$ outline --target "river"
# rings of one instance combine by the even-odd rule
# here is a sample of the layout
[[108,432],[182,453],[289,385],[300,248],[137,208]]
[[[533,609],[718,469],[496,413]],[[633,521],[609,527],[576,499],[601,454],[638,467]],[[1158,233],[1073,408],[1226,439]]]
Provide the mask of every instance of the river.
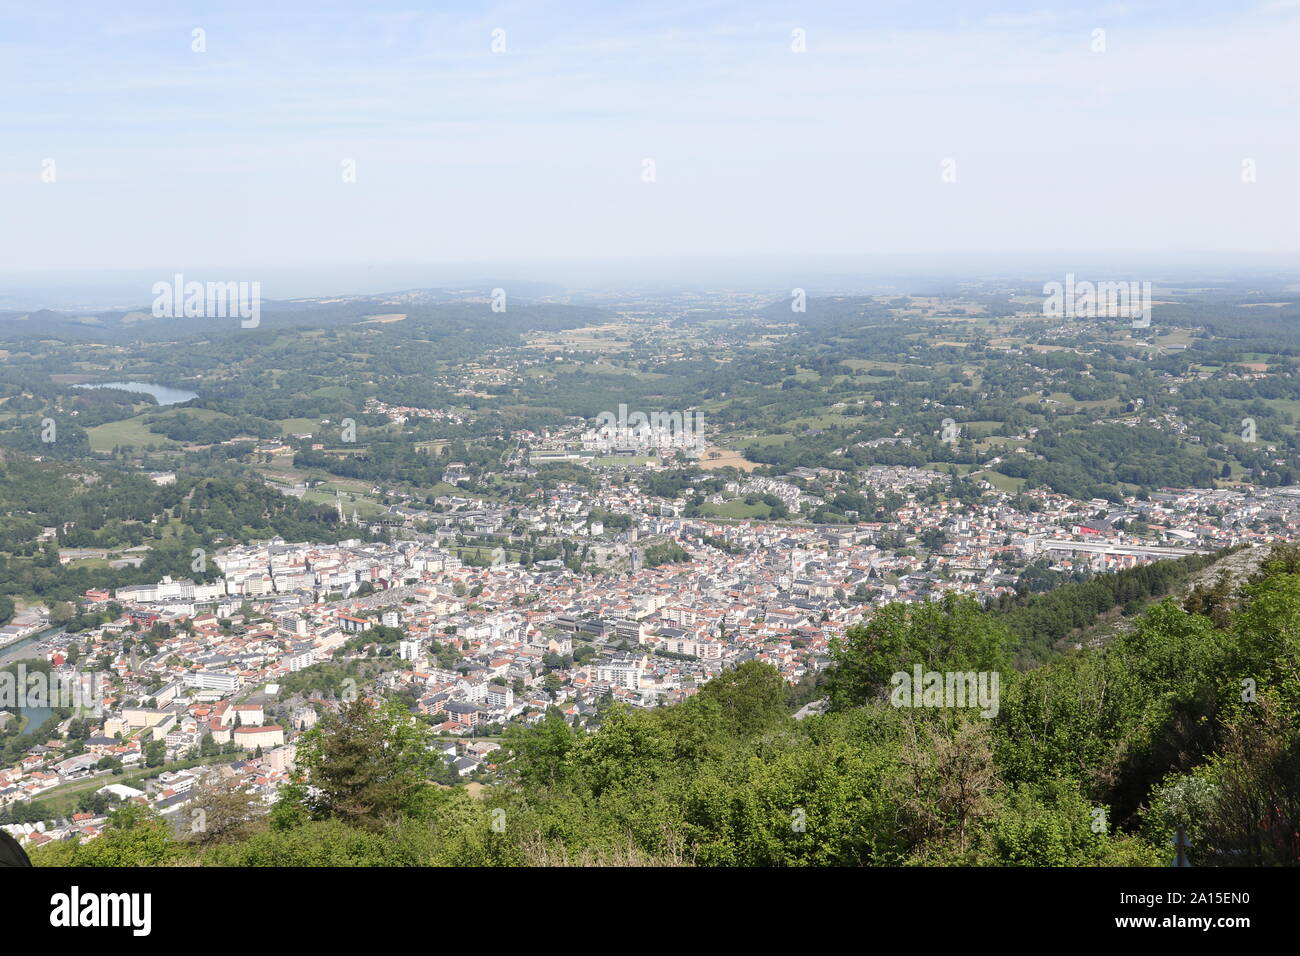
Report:
[[[59,636],[62,632],[55,628],[47,628],[45,630],[7,645],[0,647],[0,667],[18,660],[35,658],[44,659],[44,652],[33,654],[24,652],[42,640]],[[27,708],[18,708],[18,712],[28,720],[23,733],[34,731],[54,712],[50,707],[29,707]]]

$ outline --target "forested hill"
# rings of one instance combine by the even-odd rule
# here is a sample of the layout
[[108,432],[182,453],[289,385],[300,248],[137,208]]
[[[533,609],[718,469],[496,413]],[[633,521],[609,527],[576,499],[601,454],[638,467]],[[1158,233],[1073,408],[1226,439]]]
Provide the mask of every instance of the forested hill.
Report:
[[[509,730],[500,763],[505,780],[477,795],[431,783],[435,765],[420,723],[398,704],[359,700],[323,722],[299,747],[299,765],[314,787],[291,786],[266,818],[235,795],[212,790],[197,797],[210,823],[206,832],[184,840],[134,806],[120,811],[103,837],[83,846],[67,843],[36,850],[37,865],[157,864],[422,865],[501,864],[815,865],[952,864],[995,865],[1167,865],[1174,828],[1186,827],[1194,865],[1295,865],[1300,851],[1300,548],[1280,547],[1232,592],[1166,598],[1135,617],[1133,628],[1100,647],[1066,653],[1023,672],[1011,664],[1016,638],[1006,616],[963,600],[885,608],[835,648],[828,714],[792,720],[787,687],[771,667],[751,661],[709,683],[685,703],[657,710],[610,709],[595,733],[575,734],[556,710],[534,728]],[[899,706],[895,674],[922,669],[997,675],[997,695],[970,706]]]
[[[1226,549],[1212,554],[1190,556],[1174,560],[1156,562],[1053,586],[1054,578],[1047,578],[1048,590],[1038,593],[1022,588],[1017,595],[1003,595],[989,608],[993,614],[1001,618],[1012,638],[1015,659],[1020,666],[1042,662],[1079,641],[1083,634],[1102,620],[1112,619],[1116,613],[1126,617],[1134,615],[1152,601],[1188,590],[1190,581],[1201,576],[1234,553],[1237,549]],[[1095,642],[1099,635],[1092,633],[1088,636]]]
[[[288,540],[331,541],[366,535],[355,526],[339,524],[336,509],[328,504],[313,505],[274,490],[257,477],[206,477],[180,472],[173,484],[157,485],[144,474],[119,470],[110,466],[36,460],[17,452],[0,449],[0,624],[13,614],[12,595],[35,597],[50,605],[76,603],[88,588],[114,588],[136,583],[155,582],[164,575],[202,579],[216,576],[216,565],[208,563],[206,571],[195,571],[193,549],[202,548],[212,554],[219,546],[280,535]],[[59,548],[100,549],[119,553],[126,551],[143,558],[141,565],[111,569],[104,560],[63,564],[59,559]],[[41,537],[46,528],[55,529],[51,537]]]

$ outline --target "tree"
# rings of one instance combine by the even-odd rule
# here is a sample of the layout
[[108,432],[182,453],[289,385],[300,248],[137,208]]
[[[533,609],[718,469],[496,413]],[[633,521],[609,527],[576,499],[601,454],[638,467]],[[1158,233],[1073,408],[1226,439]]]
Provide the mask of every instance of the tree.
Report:
[[671,769],[669,758],[673,752],[673,743],[657,715],[643,711],[633,711],[625,705],[619,704],[608,707],[599,732],[580,740],[569,759],[590,793],[597,798],[613,789],[633,793],[652,790],[657,779]]
[[1049,867],[1074,866],[1158,866],[1169,862],[1162,858],[1162,850],[1141,839],[1111,832],[1101,808],[1084,798],[1073,780],[1057,778],[1030,785],[1019,785],[1008,791],[1000,800],[995,815],[981,828],[977,861],[980,865]]
[[[1246,587],[1247,604],[1239,616],[1238,632],[1240,665],[1244,673],[1253,676],[1261,684],[1274,684],[1287,698],[1300,701],[1300,573],[1288,570],[1283,572],[1273,572]],[[1275,567],[1291,559],[1291,555],[1279,555],[1269,563]]]
[[76,615],[76,609],[71,603],[64,601],[60,601],[54,603],[50,610],[50,620],[56,624],[65,624],[73,619]]
[[997,782],[988,721],[960,718],[954,722],[930,721],[915,717],[906,723],[901,755],[905,771],[899,782],[904,828],[919,845],[934,840],[953,843],[959,856],[966,852],[971,831],[978,822],[991,815],[993,791]]
[[236,841],[246,836],[261,809],[259,799],[237,787],[218,780],[214,774],[210,774],[195,790],[187,811],[190,821],[189,841],[202,845]]
[[868,623],[848,628],[843,638],[832,642],[831,655],[835,666],[827,678],[833,710],[860,705],[883,696],[889,686],[892,674],[903,672],[910,674],[918,663],[924,671],[932,670],[988,672],[1010,670],[1009,636],[1003,626],[971,599],[948,594],[940,601],[917,605],[894,603],[877,610]]
[[1300,858],[1300,737],[1293,717],[1284,706],[1264,697],[1231,722],[1222,751],[1211,759],[1209,773],[1212,788],[1209,809],[1203,828],[1206,845],[1200,852],[1213,864],[1244,866],[1294,866]]
[[780,673],[773,666],[757,661],[746,661],[733,670],[727,671],[704,684],[698,695],[702,700],[715,702],[719,705],[722,728],[731,736],[745,738],[759,734],[788,715],[787,704],[787,687]]
[[285,831],[301,827],[311,821],[311,811],[307,805],[308,787],[300,777],[281,787],[277,795],[277,799],[269,814],[270,829],[277,831]]
[[400,817],[404,810],[415,809],[435,767],[433,754],[427,744],[425,729],[397,702],[378,704],[366,698],[357,698],[307,733],[299,745],[297,761],[312,789],[305,803],[316,817],[337,817],[356,825],[377,828]]
[[179,843],[173,838],[171,828],[152,808],[129,801],[111,813],[104,831],[98,838],[83,845],[73,841],[59,842],[37,849],[32,855],[35,865],[109,867],[158,866],[166,865],[177,859],[183,851]]
[[577,743],[576,737],[557,708],[551,707],[543,720],[535,726],[526,729],[513,724],[506,729],[502,747],[509,755],[509,769],[512,775],[527,785],[555,789],[565,777],[565,759]]
[[155,740],[145,744],[144,749],[145,767],[155,767],[162,766],[166,761],[166,745],[164,740]]

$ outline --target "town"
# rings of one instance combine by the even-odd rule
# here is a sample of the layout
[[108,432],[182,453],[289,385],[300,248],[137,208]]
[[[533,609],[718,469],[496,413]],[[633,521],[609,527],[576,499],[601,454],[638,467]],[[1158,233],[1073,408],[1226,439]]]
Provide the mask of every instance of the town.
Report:
[[[277,537],[198,556],[214,574],[85,593],[86,611],[111,609],[111,620],[79,632],[53,627],[43,614],[27,614],[0,631],[0,662],[37,658],[65,683],[96,688],[94,696],[0,774],[0,813],[74,790],[87,808],[57,820],[20,820],[5,827],[28,844],[97,836],[108,808],[123,800],[146,803],[179,825],[196,783],[213,773],[272,804],[294,770],[295,740],[325,714],[359,695],[397,696],[421,716],[451,780],[491,781],[503,727],[536,722],[557,709],[574,728],[594,728],[610,703],[649,708],[680,702],[724,670],[754,659],[775,666],[790,687],[812,687],[829,662],[829,644],[882,603],[932,601],[949,592],[986,602],[1016,590],[1027,567],[1075,579],[1159,560],[1300,537],[1300,488],[1165,489],[1140,499],[1078,501],[1043,490],[1005,495],[986,485],[975,505],[945,497],[945,476],[916,468],[872,466],[851,480],[886,505],[891,519],[816,526],[796,519],[811,497],[799,489],[809,481],[845,481],[818,468],[730,484],[725,494],[773,494],[787,506],[792,521],[756,521],[683,516],[693,488],[672,499],[646,494],[625,481],[602,482],[594,494],[568,484],[534,492],[522,506],[505,507],[450,495],[433,510],[396,503],[380,518],[357,523],[358,534],[383,529],[392,541],[289,542]],[[567,541],[578,560],[518,561],[524,541]],[[123,773],[170,765],[134,786],[115,781]],[[20,717],[0,710],[0,727]]]

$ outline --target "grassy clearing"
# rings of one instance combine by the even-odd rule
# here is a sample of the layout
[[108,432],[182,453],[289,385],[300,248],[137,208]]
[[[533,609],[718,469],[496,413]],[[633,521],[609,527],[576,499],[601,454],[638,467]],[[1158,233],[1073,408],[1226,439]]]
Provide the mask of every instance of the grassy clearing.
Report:
[[178,443],[150,430],[141,417],[137,417],[109,423],[92,428],[87,431],[90,446],[93,451],[111,451],[116,446],[131,445],[139,447],[151,445],[170,448],[177,447]]
[[705,503],[700,510],[704,513],[726,518],[741,519],[767,518],[770,514],[771,510],[769,506],[760,502],[753,505],[746,504],[743,499],[719,503]]

